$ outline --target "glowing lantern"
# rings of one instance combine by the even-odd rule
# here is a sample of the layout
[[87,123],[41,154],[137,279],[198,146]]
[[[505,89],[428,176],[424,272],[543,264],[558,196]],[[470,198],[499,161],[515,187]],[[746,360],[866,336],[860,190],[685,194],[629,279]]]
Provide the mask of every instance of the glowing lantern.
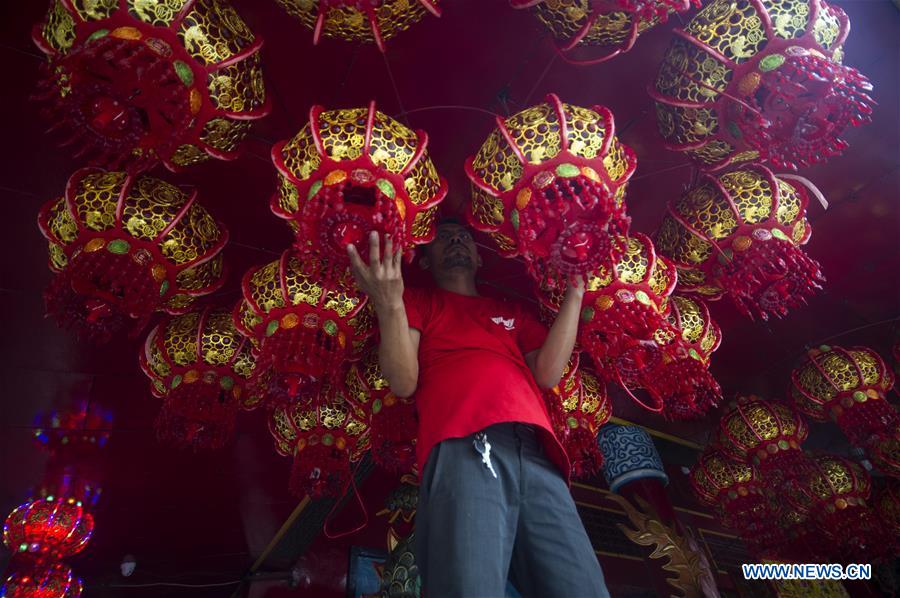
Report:
[[131,318],[141,327],[155,310],[175,314],[185,312],[196,297],[206,295],[219,288],[224,281],[221,251],[227,241],[228,233],[196,200],[196,193],[189,193],[156,178],[88,168],[77,171],[69,180],[64,197],[44,204],[39,216],[39,227],[49,242],[50,267],[56,274],[45,294],[48,311],[62,324],[93,340],[105,341]]
[[337,497],[346,489],[351,477],[351,463],[358,461],[369,445],[369,436],[364,413],[347,400],[341,391],[334,387],[325,386],[318,397],[307,396],[302,400],[278,405],[270,415],[269,426],[278,454],[294,457],[289,489],[296,495],[317,498],[326,496]]
[[576,352],[569,363],[558,386],[546,394],[547,403],[556,434],[566,451],[572,468],[571,473],[574,478],[581,478],[600,473],[603,461],[603,455],[600,451],[597,441],[597,435],[601,426],[608,422],[612,414],[612,407],[603,382],[593,375],[580,368],[579,357]]
[[712,320],[705,303],[680,295],[673,295],[669,304],[670,308],[667,319],[670,326],[657,330],[654,338],[664,352],[664,357],[656,369],[645,373],[641,384],[656,400],[664,404],[663,415],[671,419],[688,419],[701,416],[721,401],[721,388],[708,370],[711,355],[719,346],[722,336],[720,327]]
[[374,331],[374,317],[365,295],[358,290],[348,269],[331,268],[324,257],[316,254],[285,251],[280,259],[246,272],[243,281],[243,299],[235,309],[234,319],[237,330],[255,341],[257,362],[255,378],[262,384],[270,402],[297,400],[304,393],[313,395],[324,382],[337,381],[342,374],[340,367],[344,362],[359,359],[369,337]]
[[752,395],[747,397],[738,397],[721,418],[717,443],[724,452],[737,461],[755,465],[766,480],[779,486],[789,479],[804,475],[808,461],[800,446],[808,434],[808,427],[799,414],[786,404],[763,400]]
[[809,240],[811,228],[805,217],[808,199],[805,188],[787,176],[777,177],[763,166],[750,166],[718,176],[704,175],[699,183],[668,205],[668,211],[656,235],[657,249],[673,260],[678,268],[679,288],[714,301],[727,294],[744,315],[766,319],[771,315],[783,316],[791,309],[804,304],[824,280],[819,265],[799,248]]
[[[566,61],[578,64],[595,64],[607,61],[632,49],[639,35],[659,23],[665,21],[670,13],[688,10],[691,4],[699,4],[699,0],[510,0],[511,5],[516,9],[532,8],[535,15],[546,26],[557,41],[560,54]],[[589,48],[592,58],[578,59],[573,56],[581,48]]]
[[[641,386],[646,372],[662,364],[664,349],[653,339],[656,331],[668,325],[664,315],[668,308],[668,299],[676,284],[676,270],[666,258],[657,255],[650,240],[640,233],[620,240],[625,249],[612,268],[601,267],[587,277],[579,334],[579,345],[589,353],[602,378],[617,382],[627,390]],[[546,309],[557,311],[565,293],[564,281],[552,282],[545,278],[538,290],[538,295]],[[660,412],[664,406],[659,401],[653,406],[646,405],[633,396],[645,408]]]
[[378,360],[378,348],[373,348],[367,352],[361,361],[350,364],[346,375],[345,384],[348,399],[354,402],[369,416],[371,455],[376,464],[392,472],[401,474],[411,471],[415,465],[415,444],[417,436],[418,424],[413,398],[396,397],[390,390],[389,383],[382,375]]
[[467,214],[470,225],[494,238],[503,257],[522,256],[532,265],[532,275],[537,276],[533,262],[548,275],[577,273],[585,274],[602,265],[607,266],[625,250],[618,235],[626,234],[629,222],[624,207],[625,186],[636,166],[636,158],[632,150],[617,141],[613,116],[608,109],[598,106],[588,109],[563,103],[551,93],[543,103],[506,118],[497,117],[497,126],[474,156],[466,161],[466,172],[472,183],[472,200]]
[[659,129],[669,148],[689,155],[702,169],[714,170],[742,162],[762,160],[779,167],[793,168],[824,160],[843,151],[848,144],[839,137],[847,126],[869,122],[873,102],[866,92],[872,89],[867,79],[854,69],[840,65],[844,43],[849,32],[849,20],[843,11],[820,0],[801,0],[786,2],[771,0],[713,0],[682,29],[678,29],[661,66],[652,94],[656,100]]
[[786,498],[807,513],[832,544],[827,549],[836,557],[842,559],[852,559],[856,562],[867,562],[885,557],[890,553],[893,538],[888,530],[878,520],[874,511],[867,504],[871,491],[871,484],[868,474],[858,465],[846,459],[832,455],[817,455],[812,458],[805,476],[792,481],[792,491],[785,494]]
[[390,117],[376,110],[374,101],[366,108],[326,111],[320,106],[313,106],[308,123],[293,139],[274,145],[272,158],[279,173],[280,187],[271,200],[272,211],[292,224],[298,236],[298,248],[302,250],[316,246],[339,257],[346,256],[345,245],[355,243],[362,253],[367,253],[367,235],[372,230],[389,235],[393,240],[395,248],[402,247],[411,259],[413,245],[430,242],[435,232],[434,222],[438,205],[447,193],[446,181],[438,175],[427,153],[428,137],[424,131],[413,131]]
[[81,596],[83,587],[80,579],[74,576],[72,570],[67,566],[61,563],[43,564],[30,559],[15,559],[11,565],[11,572],[4,584],[0,589],[0,597],[7,598],[77,598]]
[[160,162],[173,171],[211,158],[232,160],[250,128],[250,122],[270,112],[260,64],[261,39],[253,34],[226,0],[191,0],[176,2],[140,2],[120,0],[81,2],[54,0],[44,21],[34,28],[33,40],[49,57],[48,75],[42,86],[55,128],[63,127],[73,134],[68,143],[76,143],[98,163],[115,168],[144,170]]
[[208,307],[167,319],[151,331],[139,356],[141,368],[151,380],[152,394],[164,401],[156,424],[159,437],[178,446],[197,448],[221,448],[231,439],[238,410],[255,408],[262,396],[249,383],[255,364],[251,341],[236,330],[230,309]]
[[380,51],[385,52],[384,42],[419,21],[427,13],[440,17],[439,0],[276,0],[289,14],[297,18],[307,27],[313,30],[313,43],[317,44],[322,36],[360,42],[375,43]]
[[4,523],[3,540],[8,549],[15,554],[26,553],[35,557],[52,560],[71,556],[80,552],[87,544],[92,534],[94,523],[92,515],[86,511],[81,502],[71,497],[48,496],[47,498],[33,499],[21,505],[11,512]]
[[[854,347],[846,349],[840,347],[823,345],[817,349],[811,350],[804,361],[792,371],[790,394],[797,409],[816,421],[834,420],[851,442],[857,446],[866,447],[871,443],[885,442],[880,437],[893,435],[900,431],[900,412],[886,400],[885,395],[894,385],[894,376],[877,353],[865,347]],[[895,461],[886,471],[900,471],[900,461]],[[876,445],[873,461],[881,461]]]

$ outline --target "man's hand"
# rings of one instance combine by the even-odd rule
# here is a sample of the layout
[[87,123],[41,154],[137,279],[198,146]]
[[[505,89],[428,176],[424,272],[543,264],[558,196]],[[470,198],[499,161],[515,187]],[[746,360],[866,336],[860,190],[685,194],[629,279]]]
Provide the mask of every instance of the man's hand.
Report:
[[369,265],[365,264],[354,245],[348,244],[347,249],[351,263],[352,272],[359,288],[367,294],[377,312],[387,311],[403,307],[403,297],[404,287],[401,270],[402,256],[402,247],[394,251],[391,237],[385,237],[385,256],[382,260],[380,253],[380,241],[379,234],[375,231],[371,231],[369,238]]
[[581,275],[573,275],[569,277],[564,300],[571,298],[580,304],[585,292],[585,278]]

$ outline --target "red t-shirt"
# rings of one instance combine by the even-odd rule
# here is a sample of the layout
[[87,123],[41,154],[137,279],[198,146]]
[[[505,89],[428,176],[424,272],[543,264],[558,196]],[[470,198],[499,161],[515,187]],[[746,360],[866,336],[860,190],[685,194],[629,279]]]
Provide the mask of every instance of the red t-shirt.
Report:
[[545,403],[523,356],[541,347],[547,335],[546,329],[527,311],[516,304],[486,297],[471,297],[436,288],[406,290],[404,300],[409,326],[420,331],[418,384],[415,396],[419,420],[418,439],[416,445],[418,468],[422,472],[432,447],[445,439],[464,437],[497,423],[514,422],[532,424],[538,429],[548,458],[558,466],[568,481],[569,463],[565,451],[553,433]]

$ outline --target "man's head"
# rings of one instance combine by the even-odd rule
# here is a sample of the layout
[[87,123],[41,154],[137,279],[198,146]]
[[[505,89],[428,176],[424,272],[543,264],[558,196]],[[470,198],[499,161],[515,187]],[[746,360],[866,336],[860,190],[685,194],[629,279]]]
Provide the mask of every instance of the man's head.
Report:
[[437,226],[437,230],[434,240],[430,243],[424,246],[420,263],[423,268],[431,271],[433,277],[438,280],[447,276],[456,276],[462,274],[470,275],[474,279],[475,272],[482,264],[473,236],[468,228],[457,220],[449,218],[441,221]]

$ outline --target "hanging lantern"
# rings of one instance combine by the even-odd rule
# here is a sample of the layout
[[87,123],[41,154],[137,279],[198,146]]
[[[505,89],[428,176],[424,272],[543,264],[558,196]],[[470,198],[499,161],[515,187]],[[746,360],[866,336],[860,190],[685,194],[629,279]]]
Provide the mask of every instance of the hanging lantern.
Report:
[[[584,65],[602,63],[632,49],[639,35],[657,24],[666,20],[671,12],[680,12],[688,10],[692,4],[699,5],[699,0],[509,0],[512,7],[518,9],[531,8],[536,17],[546,26],[556,40],[559,53],[567,62]],[[589,48],[591,58],[578,59],[574,55],[581,55],[580,48]]]
[[722,400],[721,387],[708,370],[711,354],[718,348],[722,337],[720,328],[711,318],[705,303],[685,296],[672,295],[667,319],[670,326],[657,330],[653,338],[664,351],[663,358],[656,370],[645,372],[641,385],[658,401],[664,404],[663,415],[670,419],[692,419],[702,416]]
[[275,144],[271,156],[279,173],[280,187],[271,200],[271,209],[278,217],[288,220],[297,234],[297,246],[302,251],[314,247],[331,254],[341,263],[346,263],[346,245],[353,242],[363,255],[367,255],[369,231],[375,230],[392,238],[395,249],[402,248],[411,260],[414,245],[430,242],[435,234],[434,223],[438,205],[447,193],[447,182],[438,175],[427,153],[428,137],[424,131],[414,131],[376,109],[373,101],[367,108],[326,111],[319,105],[310,110],[309,122],[293,139]]
[[253,340],[257,359],[255,378],[261,384],[269,402],[296,401],[304,394],[315,396],[318,388],[326,381],[337,382],[343,373],[340,367],[344,362],[359,359],[374,328],[373,313],[365,295],[358,290],[349,270],[331,267],[323,255],[296,252],[284,251],[280,259],[248,271],[242,280],[243,298],[234,311],[234,322],[239,331]]
[[56,274],[45,294],[48,312],[63,326],[73,328],[80,334],[96,341],[104,341],[133,318],[141,327],[155,310],[174,314],[186,311],[195,298],[215,291],[224,283],[222,251],[229,234],[196,200],[196,193],[189,193],[156,178],[88,168],[79,170],[69,179],[64,198],[45,203],[38,217],[40,229],[49,242],[50,267]]
[[365,355],[361,361],[350,364],[346,374],[345,385],[348,398],[368,414],[370,433],[371,455],[375,463],[393,473],[401,474],[412,471],[416,464],[415,447],[418,425],[414,399],[398,397],[391,392],[388,381],[382,375],[379,364],[377,347],[373,347]]
[[787,175],[777,177],[764,167],[756,165],[718,176],[704,175],[699,183],[668,205],[668,212],[655,236],[659,251],[672,259],[678,268],[680,289],[714,301],[727,294],[742,313],[752,318],[758,316],[765,320],[771,315],[784,316],[789,310],[800,306],[819,289],[824,281],[819,264],[807,256],[800,248],[811,236],[811,227],[805,218],[807,202],[806,190],[794,178]]
[[735,461],[714,445],[710,445],[700,455],[698,461],[690,471],[689,478],[695,494],[703,503],[716,508],[724,525],[735,530],[750,544],[759,544],[772,525],[773,511],[765,495],[765,483],[754,466]]
[[305,26],[313,31],[313,44],[317,44],[322,36],[356,42],[375,43],[381,53],[385,51],[384,42],[404,31],[430,13],[436,17],[440,17],[439,0],[276,0],[288,13],[301,21]]
[[[619,240],[626,249],[610,269],[601,267],[587,277],[579,333],[579,346],[589,353],[602,378],[614,381],[628,390],[641,386],[645,373],[662,364],[664,349],[654,339],[657,330],[668,326],[664,315],[668,309],[668,298],[676,285],[676,270],[668,259],[657,255],[650,240],[642,233]],[[538,297],[550,311],[557,312],[565,294],[565,283],[543,277],[543,282],[538,288]],[[654,406],[648,406],[632,395],[637,402],[647,409],[660,412],[664,407],[658,400]]]
[[104,447],[108,441],[112,422],[111,412],[89,401],[80,401],[67,408],[39,414],[34,421],[36,444],[52,455],[58,455],[63,452],[78,455]]
[[77,598],[81,596],[83,587],[80,579],[74,576],[72,570],[67,566],[61,563],[43,564],[30,559],[15,559],[12,563],[10,568],[11,572],[0,589],[0,597],[5,598]]
[[808,434],[808,427],[799,414],[786,404],[763,400],[752,395],[739,397],[729,407],[720,420],[717,444],[728,456],[740,462],[755,465],[765,480],[777,487],[789,480],[803,475],[809,462],[800,446]]
[[[550,93],[543,103],[506,118],[497,117],[497,126],[475,155],[466,161],[466,172],[472,183],[472,199],[467,216],[474,229],[490,234],[504,257],[523,256],[531,267],[532,275],[585,274],[601,266],[609,266],[625,249],[620,236],[627,232],[629,221],[625,214],[625,185],[636,167],[635,153],[616,139],[613,114],[601,105],[588,109],[562,103],[556,95]],[[534,261],[544,272],[536,273]]]
[[226,0],[191,0],[175,2],[139,2],[120,0],[81,2],[54,0],[44,21],[33,29],[33,40],[49,59],[47,74],[41,86],[42,97],[48,101],[53,128],[64,128],[72,137],[64,144],[78,147],[77,155],[88,154],[94,162],[117,169],[146,170],[160,162],[173,171],[213,158],[226,160],[233,159],[252,122],[270,112],[260,64],[261,39],[253,34]]
[[[803,362],[792,371],[790,395],[797,409],[816,421],[835,421],[854,446],[867,447],[871,442],[875,453],[873,461],[884,462],[886,456],[890,464],[890,450],[878,452],[878,447],[889,445],[883,438],[900,433],[900,412],[886,400],[885,395],[894,385],[894,376],[877,353],[865,347],[854,347],[847,349],[835,346],[822,345],[817,349],[810,350]],[[895,460],[885,471],[900,471],[900,461]]]
[[661,66],[654,89],[649,90],[656,101],[658,127],[669,148],[687,153],[702,169],[715,170],[738,163],[761,160],[778,167],[795,169],[840,154],[848,145],[840,137],[847,126],[869,122],[874,101],[865,93],[873,89],[867,78],[854,69],[841,65],[844,43],[849,32],[849,21],[844,11],[821,0],[778,1],[774,0],[713,0],[682,29],[678,29]]
[[148,336],[139,357],[141,368],[151,380],[151,392],[163,402],[157,422],[157,432],[160,438],[181,447],[217,449],[224,446],[232,436],[238,411],[253,409],[262,397],[249,382],[255,366],[251,340],[236,331],[230,309],[207,307],[169,318],[155,327]]
[[49,496],[46,498],[34,499],[24,503],[11,512],[4,523],[3,540],[8,549],[15,554],[27,554],[42,560],[53,560],[78,554],[87,544],[92,534],[94,523],[92,515],[86,511],[81,502],[71,497]]
[[884,524],[895,539],[895,551],[900,551],[900,531],[900,482],[893,480],[887,480],[885,484],[876,495],[875,500],[875,507],[877,514],[878,520]]
[[299,497],[309,495],[312,499],[340,496],[351,479],[351,464],[359,460],[369,446],[369,435],[364,413],[347,400],[341,391],[335,387],[325,386],[318,397],[306,397],[302,400],[277,405],[270,416],[269,427],[279,454],[294,457],[290,481],[290,490]]
[[882,472],[886,475],[896,478],[900,478],[900,427],[895,426],[893,430],[887,430],[876,434],[869,439],[865,446],[867,455],[874,465]]
[[878,519],[873,509],[866,505],[872,489],[868,474],[858,465],[846,459],[833,455],[816,455],[811,460],[805,476],[792,481],[792,491],[785,494],[789,501],[800,502],[800,509],[806,509],[817,526],[832,544],[831,550],[833,557],[859,562],[871,562],[889,556],[893,538],[890,533]]

